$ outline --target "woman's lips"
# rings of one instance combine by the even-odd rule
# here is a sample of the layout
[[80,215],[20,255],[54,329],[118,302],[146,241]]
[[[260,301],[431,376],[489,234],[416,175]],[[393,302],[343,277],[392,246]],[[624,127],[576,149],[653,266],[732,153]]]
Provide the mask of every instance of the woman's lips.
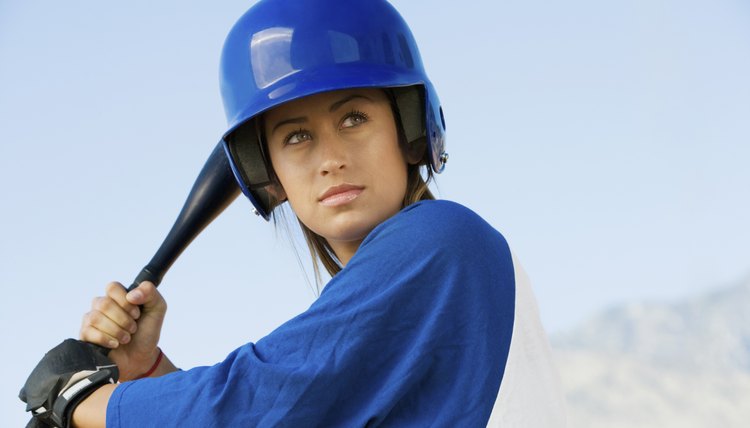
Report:
[[347,184],[335,186],[328,189],[324,193],[319,199],[319,201],[323,206],[332,207],[343,205],[352,201],[358,197],[363,191],[363,187]]

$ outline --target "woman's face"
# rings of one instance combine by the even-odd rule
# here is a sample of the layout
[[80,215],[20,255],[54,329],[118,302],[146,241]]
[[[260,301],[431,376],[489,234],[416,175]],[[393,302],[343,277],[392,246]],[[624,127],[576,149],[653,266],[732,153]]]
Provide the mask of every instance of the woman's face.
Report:
[[389,100],[383,91],[376,89],[349,89],[315,95],[290,102],[275,108],[264,115],[264,123],[269,155],[286,197],[297,216],[311,230],[326,239],[342,263],[346,264],[364,238],[373,228],[399,211],[405,195],[407,179],[407,161],[398,141],[397,131]]

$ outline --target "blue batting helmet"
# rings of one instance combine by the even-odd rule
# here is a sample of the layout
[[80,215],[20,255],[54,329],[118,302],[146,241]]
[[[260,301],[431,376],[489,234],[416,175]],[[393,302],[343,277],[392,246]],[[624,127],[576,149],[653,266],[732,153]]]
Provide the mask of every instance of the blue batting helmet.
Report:
[[386,0],[261,0],[245,13],[229,32],[222,51],[220,73],[222,97],[229,128],[222,138],[232,169],[243,193],[251,200],[258,214],[267,219],[279,201],[274,197],[272,172],[254,119],[263,112],[283,103],[318,93],[348,88],[369,87],[390,88],[407,143],[426,142],[432,169],[438,173],[442,171],[447,158],[445,151],[445,124],[439,99],[425,72],[415,39],[401,15]]

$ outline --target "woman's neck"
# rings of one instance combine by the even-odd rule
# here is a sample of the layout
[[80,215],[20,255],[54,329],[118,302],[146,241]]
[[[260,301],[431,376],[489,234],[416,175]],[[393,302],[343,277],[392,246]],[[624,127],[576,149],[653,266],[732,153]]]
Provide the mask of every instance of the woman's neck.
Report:
[[329,244],[343,267],[345,267],[356,252],[364,239],[358,239],[360,240],[348,241],[328,241]]

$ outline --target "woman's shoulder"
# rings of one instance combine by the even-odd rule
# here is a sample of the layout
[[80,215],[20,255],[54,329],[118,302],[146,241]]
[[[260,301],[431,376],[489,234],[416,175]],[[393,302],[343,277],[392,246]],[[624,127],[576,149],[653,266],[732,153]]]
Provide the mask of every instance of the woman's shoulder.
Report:
[[459,220],[463,221],[479,220],[483,221],[479,215],[469,208],[459,203],[448,200],[425,200],[413,204],[404,208],[395,218],[401,217],[406,218],[413,216],[427,216],[432,217],[437,221],[454,221]]
[[384,239],[395,241],[406,247],[423,245],[428,244],[434,248],[444,247],[451,250],[467,247],[481,247],[485,245],[507,244],[502,234],[471,209],[458,203],[447,200],[428,200],[412,204],[376,228],[365,241]]
[[492,231],[499,234],[486,220],[469,208],[456,202],[445,200],[427,200],[413,204],[405,208],[397,215],[392,218],[395,224],[402,223],[417,230],[424,228],[436,228],[435,232],[443,234],[462,233],[483,231]]

